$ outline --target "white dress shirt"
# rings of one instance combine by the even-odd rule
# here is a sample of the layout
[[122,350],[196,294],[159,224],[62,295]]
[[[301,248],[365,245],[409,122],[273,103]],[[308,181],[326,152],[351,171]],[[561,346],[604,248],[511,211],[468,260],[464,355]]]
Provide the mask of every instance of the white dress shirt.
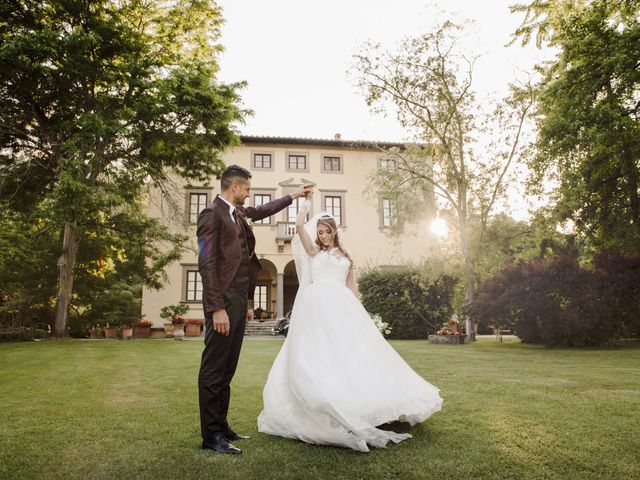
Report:
[[232,204],[228,201],[222,196],[218,194],[217,196],[226,203],[229,207],[229,211],[231,218],[234,223],[237,223],[233,214],[236,209],[235,205]]

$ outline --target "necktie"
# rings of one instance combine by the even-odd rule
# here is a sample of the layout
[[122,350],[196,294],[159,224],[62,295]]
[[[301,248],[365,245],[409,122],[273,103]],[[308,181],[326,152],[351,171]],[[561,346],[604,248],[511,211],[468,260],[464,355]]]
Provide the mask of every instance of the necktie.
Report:
[[238,220],[235,208],[232,213],[232,218],[233,216],[234,223],[238,224]]

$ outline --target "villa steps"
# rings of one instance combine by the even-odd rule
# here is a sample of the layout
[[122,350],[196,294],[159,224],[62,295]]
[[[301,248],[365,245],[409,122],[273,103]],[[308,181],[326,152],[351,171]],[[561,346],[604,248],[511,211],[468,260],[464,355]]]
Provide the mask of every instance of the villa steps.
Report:
[[276,324],[276,320],[265,320],[261,322],[256,320],[248,321],[245,330],[245,336],[272,336],[272,327]]

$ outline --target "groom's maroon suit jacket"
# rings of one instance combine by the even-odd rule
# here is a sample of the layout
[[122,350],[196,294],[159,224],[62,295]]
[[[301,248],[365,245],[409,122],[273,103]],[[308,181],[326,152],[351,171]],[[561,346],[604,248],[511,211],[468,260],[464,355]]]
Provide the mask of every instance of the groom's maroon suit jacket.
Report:
[[[206,314],[225,308],[223,296],[228,289],[240,266],[242,250],[241,240],[242,236],[238,234],[238,229],[231,217],[229,210],[229,205],[217,196],[210,206],[202,211],[199,215],[197,225],[197,233],[199,253],[198,258],[198,266],[203,286],[203,307]],[[250,257],[248,298],[253,298],[258,272],[261,268],[260,263],[254,251],[256,242],[251,227],[246,223],[245,216],[255,221],[268,217],[287,207],[293,202],[290,194],[257,207],[245,207],[236,205],[237,216],[246,233],[247,245]]]

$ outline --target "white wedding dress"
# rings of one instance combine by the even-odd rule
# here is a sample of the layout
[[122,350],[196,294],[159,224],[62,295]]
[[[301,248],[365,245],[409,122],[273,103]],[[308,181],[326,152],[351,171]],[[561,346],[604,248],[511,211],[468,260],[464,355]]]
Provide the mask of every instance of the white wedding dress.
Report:
[[338,250],[321,251],[308,259],[310,279],[307,285],[301,285],[294,303],[288,335],[271,369],[263,393],[264,408],[258,419],[258,430],[263,433],[301,440],[309,443],[347,447],[364,452],[369,451],[369,446],[384,447],[390,441],[397,443],[412,436],[407,433],[397,433],[376,428],[385,423],[396,421],[408,422],[412,425],[423,421],[443,407],[438,389],[419,376],[400,356],[380,333],[367,312],[346,284],[350,263]]

